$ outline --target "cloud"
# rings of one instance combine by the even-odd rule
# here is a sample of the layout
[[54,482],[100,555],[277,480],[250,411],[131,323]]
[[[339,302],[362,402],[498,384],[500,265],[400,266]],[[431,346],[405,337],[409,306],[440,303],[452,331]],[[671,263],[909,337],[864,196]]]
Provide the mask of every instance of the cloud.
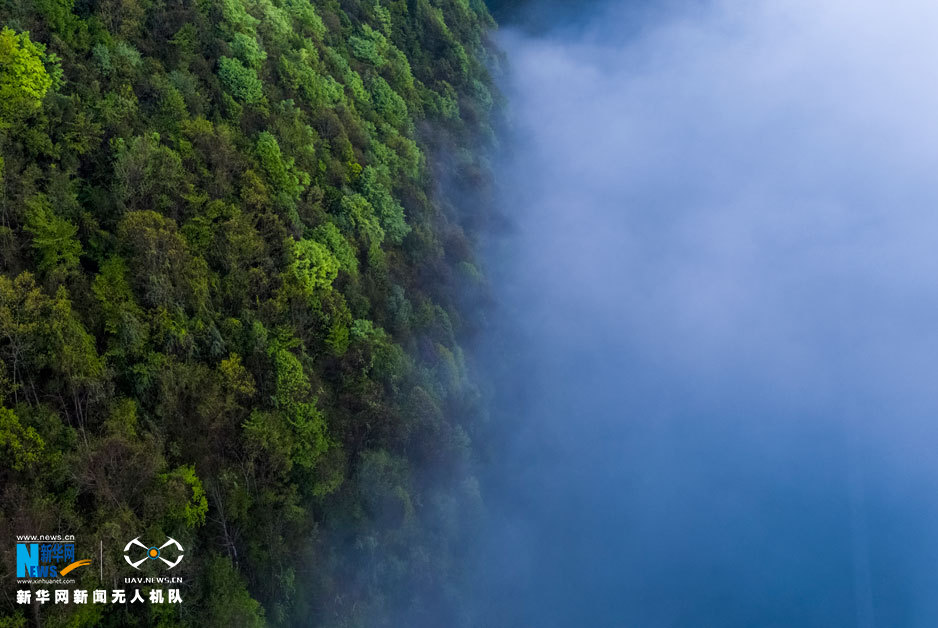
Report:
[[935,625],[938,609],[933,599],[938,542],[934,531],[938,398],[933,379],[938,366],[938,143],[938,6],[916,1],[890,5],[863,0],[686,3],[645,10],[623,0],[578,14],[576,28],[557,10],[557,28],[533,35],[508,28],[501,35],[512,67],[505,85],[515,126],[501,168],[502,204],[517,226],[491,261],[508,325],[497,341],[505,449],[488,482],[494,516],[490,540],[508,578],[493,577],[487,618],[509,625],[566,626]]

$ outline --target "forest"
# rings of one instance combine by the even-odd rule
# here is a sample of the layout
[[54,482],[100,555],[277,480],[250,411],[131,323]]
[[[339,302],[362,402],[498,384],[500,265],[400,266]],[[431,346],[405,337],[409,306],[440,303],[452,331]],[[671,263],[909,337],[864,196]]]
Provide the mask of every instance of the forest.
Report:
[[[480,0],[0,0],[0,533],[0,626],[325,626],[464,625],[458,592],[467,537],[485,508],[474,473],[475,442],[486,428],[484,395],[466,347],[484,324],[489,298],[474,240],[491,216],[489,160],[500,97],[491,79],[501,60],[491,38],[495,23]],[[77,554],[92,556],[92,566],[73,572],[78,589],[118,589],[132,575],[121,551],[130,539],[176,539],[186,556],[171,574],[182,578],[182,604],[17,604],[14,539],[17,534],[75,534]]]

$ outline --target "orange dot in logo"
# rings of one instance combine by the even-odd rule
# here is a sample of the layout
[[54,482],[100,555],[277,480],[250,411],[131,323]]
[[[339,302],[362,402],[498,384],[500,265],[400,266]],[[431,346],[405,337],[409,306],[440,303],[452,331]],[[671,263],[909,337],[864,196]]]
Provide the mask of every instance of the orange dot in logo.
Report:
[[149,553],[150,557],[155,558],[158,554],[158,550],[155,548],[150,548]]

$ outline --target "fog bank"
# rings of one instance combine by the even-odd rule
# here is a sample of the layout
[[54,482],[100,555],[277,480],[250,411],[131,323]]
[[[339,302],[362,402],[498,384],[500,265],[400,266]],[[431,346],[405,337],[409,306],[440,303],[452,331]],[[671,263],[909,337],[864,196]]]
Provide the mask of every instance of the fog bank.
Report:
[[498,167],[502,210],[515,224],[510,234],[493,242],[489,261],[503,322],[486,357],[499,391],[494,404],[502,441],[484,482],[492,520],[480,561],[479,616],[489,626],[938,626],[938,461],[933,453],[938,437],[938,199],[938,42],[938,6],[923,2],[757,2],[673,3],[653,9],[629,2],[593,3],[570,18],[551,4],[553,28],[504,28],[500,38],[511,64],[505,87],[514,125]]

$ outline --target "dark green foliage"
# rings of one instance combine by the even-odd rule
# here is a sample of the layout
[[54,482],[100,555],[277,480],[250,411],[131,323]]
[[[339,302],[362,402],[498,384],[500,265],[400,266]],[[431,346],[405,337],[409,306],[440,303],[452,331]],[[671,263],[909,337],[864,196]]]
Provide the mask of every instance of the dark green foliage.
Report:
[[256,600],[252,599],[246,588],[244,580],[230,560],[222,557],[215,557],[209,562],[204,575],[203,592],[204,605],[200,613],[200,625],[215,628],[228,628],[234,626],[245,628],[260,628],[266,625],[263,610]]
[[[470,470],[470,437],[478,426],[477,394],[460,346],[473,332],[484,284],[473,259],[471,235],[485,217],[485,153],[492,136],[489,117],[497,98],[485,67],[495,59],[486,41],[491,20],[481,2],[458,0],[199,0],[195,2],[10,0],[0,6],[0,197],[0,527],[11,533],[68,533],[104,547],[104,589],[128,574],[118,548],[137,535],[178,538],[186,547],[184,605],[49,605],[39,610],[47,626],[460,625],[455,599],[460,538],[474,523],[480,500]],[[0,595],[0,625],[28,625],[34,614]],[[2,582],[9,590],[14,562],[9,544],[0,551]],[[81,579],[82,588],[97,588],[98,564]]]
[[37,267],[40,271],[48,273],[61,279],[77,268],[82,248],[76,237],[77,228],[67,220],[55,215],[45,195],[38,195],[26,201],[26,216],[24,229],[32,236],[32,244],[37,256]]

